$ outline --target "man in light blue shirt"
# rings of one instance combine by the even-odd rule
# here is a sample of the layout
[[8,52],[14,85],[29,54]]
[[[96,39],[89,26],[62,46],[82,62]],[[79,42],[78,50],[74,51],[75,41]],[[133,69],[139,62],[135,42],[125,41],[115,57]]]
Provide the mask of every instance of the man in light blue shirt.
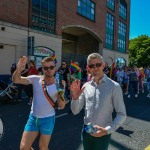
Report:
[[[92,74],[93,78],[88,82],[83,85],[82,89],[80,89],[80,81],[78,80],[74,81],[71,86],[72,98],[71,107],[73,114],[78,114],[84,106],[85,110],[84,123],[83,134],[82,132],[83,138],[83,145],[85,150],[107,150],[110,139],[111,133],[115,132],[118,128],[122,125],[126,118],[126,113],[122,92],[120,85],[116,82],[107,77],[103,72],[103,71],[105,64],[103,59],[101,55],[97,53],[93,53],[88,56],[87,61],[87,70]],[[112,120],[112,115],[114,108],[116,112],[116,117]],[[91,128],[91,126],[93,130],[88,130],[87,132],[87,129]]]

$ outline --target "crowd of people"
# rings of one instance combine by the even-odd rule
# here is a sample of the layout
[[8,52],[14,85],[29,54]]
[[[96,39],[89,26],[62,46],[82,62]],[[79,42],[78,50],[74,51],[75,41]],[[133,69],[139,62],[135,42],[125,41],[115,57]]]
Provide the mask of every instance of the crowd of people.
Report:
[[[36,66],[35,61],[31,60],[27,64],[28,60],[26,56],[21,57],[17,65],[13,64],[11,69],[12,77],[13,82],[18,86],[20,91],[24,90],[29,98],[30,100],[29,104],[32,105],[30,114],[26,125],[25,126],[22,138],[21,140],[20,149],[32,149],[32,145],[34,141],[40,132],[39,145],[40,149],[47,150],[53,130],[55,122],[55,108],[62,109],[66,106],[66,100],[71,100],[71,109],[74,115],[75,114],[79,113],[84,107],[85,111],[84,123],[82,135],[83,139],[83,145],[85,150],[96,150],[100,149],[107,150],[111,135],[114,132],[122,125],[126,118],[126,111],[123,99],[123,93],[130,98],[133,87],[134,89],[134,94],[136,98],[140,92],[144,93],[145,91],[144,84],[147,83],[147,87],[148,93],[147,97],[150,98],[150,68],[138,68],[134,66],[130,68],[126,66],[123,67],[119,66],[114,67],[112,71],[112,75],[110,79],[111,70],[107,63],[103,59],[101,55],[97,53],[93,53],[88,56],[87,60],[87,64],[82,67],[76,61],[77,69],[73,71],[69,66],[66,61],[61,61],[61,65],[57,70],[56,65],[51,57],[47,57],[43,59],[41,63],[41,67],[37,69]],[[61,85],[65,88],[63,96],[58,93],[55,74],[59,74],[59,78]],[[115,108],[116,114],[115,118],[112,118],[112,114]],[[18,99],[21,99],[21,91],[18,96]]]
[[[129,98],[131,97],[132,87],[134,90],[135,95],[133,96],[138,97],[139,93],[144,93],[144,84],[147,85],[147,89],[148,93],[147,97],[150,98],[150,72],[150,68],[148,67],[142,67],[138,68],[135,66],[129,67],[125,66],[121,66],[115,65],[117,66],[113,68],[112,75],[111,79],[119,83],[125,95]],[[75,71],[70,69],[69,64],[68,66],[67,61],[62,61],[61,66],[58,68],[57,73],[59,74],[60,78],[60,80],[64,80],[66,82],[65,93],[67,99],[69,100],[70,98],[70,86],[73,81],[77,79],[80,80],[81,80],[81,85],[82,85],[86,82],[90,81],[92,77],[90,73],[87,70],[86,65],[82,66],[84,67],[79,67],[79,69]],[[41,67],[37,68],[34,60],[30,60],[28,64],[22,72],[21,75],[25,77],[29,76],[30,75],[42,75],[42,69]],[[18,91],[18,101],[21,101],[21,93],[23,89],[29,98],[30,100],[31,101],[27,104],[31,105],[33,94],[32,87],[31,83],[29,86],[17,84],[19,90]],[[110,67],[107,62],[105,62],[105,66],[103,70],[105,74],[109,77],[110,77]],[[12,75],[16,68],[16,64],[12,64],[11,71],[11,73]],[[76,62],[78,66],[80,65]]]
[[[113,70],[113,74],[112,79],[120,84],[124,93],[125,96],[126,94],[129,99],[131,97],[132,89],[133,87],[134,91],[134,96],[137,97],[140,93],[144,93],[146,89],[148,92],[148,93],[147,97],[150,98],[150,87],[149,89],[150,81],[149,83],[150,77],[150,68],[148,67],[142,68],[144,67],[137,68],[137,66],[128,67],[126,66],[122,67],[120,66],[116,66]],[[147,89],[143,87],[146,85]]]
[[[145,90],[149,91],[147,97],[150,98],[150,68],[148,67],[141,67],[137,68],[135,65],[130,67],[126,66],[120,66],[116,65],[116,67],[114,67],[112,71],[112,75],[111,79],[119,83],[125,95],[129,98],[131,97],[132,89],[133,87],[134,91],[134,96],[137,97],[140,93],[144,93]],[[83,85],[86,82],[90,81],[92,77],[91,75],[86,68],[86,65],[83,66],[83,68],[81,68],[75,72],[71,71],[69,67],[68,66],[66,61],[62,61],[62,64],[58,71],[62,76],[63,80],[64,78],[68,86],[67,87],[68,92],[66,93],[69,93],[70,85],[71,84],[73,80],[77,79],[81,80],[81,84]],[[110,67],[107,62],[105,62],[105,66],[103,70],[105,74],[109,77],[110,77]],[[143,88],[145,84],[147,88]],[[62,71],[63,70],[65,71]]]

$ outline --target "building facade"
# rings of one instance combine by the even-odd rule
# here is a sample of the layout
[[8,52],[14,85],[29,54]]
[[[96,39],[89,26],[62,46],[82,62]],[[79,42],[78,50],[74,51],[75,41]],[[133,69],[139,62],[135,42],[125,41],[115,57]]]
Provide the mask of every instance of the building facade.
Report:
[[130,13],[130,0],[100,0],[102,1],[94,0],[25,0],[12,0],[4,1],[6,0],[1,0],[0,11],[0,58],[1,62],[0,69],[0,75],[10,74],[10,70],[11,64],[16,63],[22,55],[27,55],[31,59],[35,59],[38,65],[42,58],[48,55],[52,55],[54,52],[57,59],[57,66],[60,66],[62,59],[67,60],[69,64],[71,60],[78,61],[81,66],[86,63],[86,59],[87,55],[93,52],[97,52],[103,55],[104,59],[109,65],[115,61],[119,65],[128,65],[128,57],[129,35]]

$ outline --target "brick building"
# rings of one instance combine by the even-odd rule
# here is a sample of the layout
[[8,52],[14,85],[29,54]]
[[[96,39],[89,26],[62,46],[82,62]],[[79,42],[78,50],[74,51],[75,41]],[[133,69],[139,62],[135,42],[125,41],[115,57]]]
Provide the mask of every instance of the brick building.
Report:
[[38,66],[41,59],[46,56],[55,53],[58,62],[57,65],[60,66],[61,60],[67,60],[69,64],[71,60],[78,61],[81,66],[86,62],[86,56],[92,52],[97,52],[103,55],[104,59],[109,64],[115,61],[120,65],[128,65],[128,56],[129,34],[130,12],[130,0],[60,0],[1,0],[0,7],[0,58],[1,62],[0,69],[0,75],[10,74],[10,68],[12,63],[16,63],[21,55],[25,55],[29,56],[29,59],[35,59]]

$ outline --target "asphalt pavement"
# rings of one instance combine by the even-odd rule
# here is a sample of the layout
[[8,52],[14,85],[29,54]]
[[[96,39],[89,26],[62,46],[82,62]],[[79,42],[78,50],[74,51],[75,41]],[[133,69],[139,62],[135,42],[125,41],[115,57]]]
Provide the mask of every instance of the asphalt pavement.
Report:
[[[109,146],[109,150],[143,150],[150,145],[150,98],[146,98],[147,92],[143,93],[140,93],[138,98],[135,98],[133,94],[132,94],[130,99],[126,98],[128,97],[124,95],[124,99],[127,111],[127,119],[123,125],[114,133],[113,133],[111,137],[111,141]],[[49,146],[49,150],[83,150],[82,142],[81,137],[81,133],[83,122],[84,111],[82,111],[77,115],[73,115],[70,110],[70,103],[68,103],[65,109],[56,111],[56,122],[54,131]],[[28,104],[28,98],[24,97],[21,102],[17,103],[4,103],[0,101],[0,119],[2,120],[4,128],[3,136],[0,140],[0,150],[19,150],[19,146],[23,130],[29,115],[31,105],[30,107]],[[38,137],[33,145],[34,149],[38,150]]]

